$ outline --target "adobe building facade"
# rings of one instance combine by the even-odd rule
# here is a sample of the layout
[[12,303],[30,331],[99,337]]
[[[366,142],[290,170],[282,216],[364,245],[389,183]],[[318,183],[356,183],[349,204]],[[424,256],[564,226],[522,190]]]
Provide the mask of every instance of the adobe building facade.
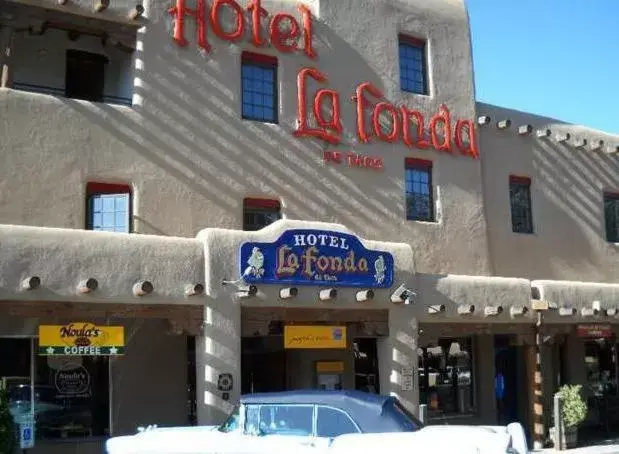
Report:
[[106,2],[0,0],[1,51],[0,206],[0,346],[5,359],[0,376],[12,393],[13,411],[24,427],[36,420],[33,452],[99,452],[106,437],[131,433],[140,425],[218,424],[243,393],[298,388],[354,388],[397,395],[412,413],[423,411],[429,423],[523,423],[532,442],[545,444],[552,421],[552,394],[564,383],[582,383],[591,409],[583,435],[609,430],[617,393],[618,263],[619,224],[617,136],[476,102],[468,16],[462,0],[408,0],[404,2],[335,0],[289,1],[155,0],[137,4],[121,0]]

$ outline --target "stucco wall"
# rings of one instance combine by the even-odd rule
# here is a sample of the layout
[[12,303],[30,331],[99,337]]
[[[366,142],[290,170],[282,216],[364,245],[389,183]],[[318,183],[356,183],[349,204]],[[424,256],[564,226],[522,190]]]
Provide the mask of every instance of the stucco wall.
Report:
[[[478,103],[478,114],[491,116],[492,122],[487,126],[480,128],[480,143],[485,203],[488,225],[490,255],[494,273],[498,275],[542,279],[606,282],[616,282],[619,278],[619,253],[617,245],[606,242],[603,203],[603,191],[617,192],[619,188],[619,159],[617,153],[607,153],[619,145],[619,137],[582,127],[562,123],[556,120]],[[532,213],[534,234],[512,233],[509,196],[509,174],[531,178]],[[534,133],[527,136],[518,136],[517,127],[529,123],[536,129],[551,129],[551,138],[537,138]],[[580,138],[588,139],[589,145],[595,140],[605,140],[604,149],[593,151],[588,148],[574,148],[574,140]],[[511,118],[512,127],[502,132],[495,127],[495,122]],[[556,134],[566,132],[572,136],[568,142],[560,143],[555,140]]]
[[[147,25],[138,35],[136,90],[137,107],[127,108],[7,90],[0,90],[1,127],[7,132],[0,137],[0,222],[44,226],[83,228],[85,224],[85,183],[90,180],[130,182],[135,189],[135,227],[137,232],[193,237],[203,227],[241,228],[243,196],[281,197],[285,217],[343,223],[352,227],[363,237],[410,243],[416,249],[418,268],[422,271],[489,274],[479,161],[461,155],[408,149],[405,145],[377,142],[359,146],[356,137],[355,105],[350,98],[358,84],[368,80],[384,91],[387,101],[421,110],[427,121],[444,102],[455,118],[473,119],[475,115],[468,20],[463,2],[322,0],[310,3],[315,12],[314,45],[319,57],[313,62],[300,53],[283,55],[268,47],[259,51],[279,57],[279,126],[241,120],[240,109],[240,51],[256,49],[245,40],[233,45],[217,39],[209,28],[210,53],[204,54],[196,45],[194,20],[185,18],[188,47],[180,48],[172,40],[173,17],[168,14],[168,0],[146,1]],[[336,149],[383,157],[386,169],[379,171],[322,164],[323,142],[293,137],[297,110],[297,72],[307,64],[327,74],[329,87],[340,91],[345,140]],[[404,157],[422,157],[433,160],[437,223],[406,222],[404,198]],[[431,96],[400,93],[397,39],[399,31],[428,39]],[[298,1],[262,2],[270,12],[289,11],[299,18]]]

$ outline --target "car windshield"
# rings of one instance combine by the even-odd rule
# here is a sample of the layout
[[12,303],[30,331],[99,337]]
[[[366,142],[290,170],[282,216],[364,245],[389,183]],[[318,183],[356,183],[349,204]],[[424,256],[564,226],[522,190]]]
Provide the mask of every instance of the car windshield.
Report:
[[221,432],[233,432],[239,428],[240,420],[240,406],[236,406],[232,412],[224,422],[218,429]]
[[393,412],[394,416],[399,423],[404,427],[411,431],[416,431],[423,427],[423,423],[411,413],[398,401],[394,399],[391,405],[394,411]]

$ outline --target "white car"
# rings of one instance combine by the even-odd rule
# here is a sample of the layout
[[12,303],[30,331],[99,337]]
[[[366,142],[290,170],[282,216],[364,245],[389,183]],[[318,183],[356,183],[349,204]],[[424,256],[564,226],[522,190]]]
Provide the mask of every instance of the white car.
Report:
[[134,435],[114,437],[106,441],[107,454],[269,454],[284,453],[305,454],[374,453],[378,451],[391,452],[456,453],[469,454],[528,454],[528,449],[522,426],[516,423],[509,426],[425,426],[404,408],[395,397],[378,395],[356,391],[292,391],[284,392],[244,395],[235,410],[221,426],[207,426],[164,428],[150,427]]

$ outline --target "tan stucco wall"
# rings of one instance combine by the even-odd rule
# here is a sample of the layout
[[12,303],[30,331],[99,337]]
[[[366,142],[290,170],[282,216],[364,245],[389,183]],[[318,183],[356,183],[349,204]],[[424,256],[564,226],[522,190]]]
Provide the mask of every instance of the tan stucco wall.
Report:
[[[612,135],[534,115],[478,103],[478,115],[488,115],[493,120],[489,125],[480,128],[480,143],[483,181],[490,253],[493,270],[496,275],[513,276],[535,279],[550,279],[603,282],[616,282],[619,278],[619,257],[617,245],[606,242],[603,205],[603,191],[616,192],[619,188],[619,159],[616,153],[607,153],[619,146],[619,136]],[[509,198],[509,174],[532,178],[531,193],[534,234],[512,233]],[[518,126],[526,124],[534,125],[534,133],[525,137],[517,134]],[[513,123],[509,130],[501,131],[496,128],[495,123],[509,118]],[[550,138],[536,138],[535,129],[549,129],[553,132]],[[588,147],[594,140],[605,140],[604,149],[593,151]],[[572,137],[565,143],[556,142],[556,134],[568,132]],[[587,139],[589,144],[586,148],[574,148],[574,140],[580,138]]]
[[[212,52],[204,57],[196,46],[193,19],[185,19],[189,47],[179,48],[171,38],[173,19],[167,12],[169,0],[145,1],[149,23],[139,34],[136,75],[136,107],[128,108],[0,89],[0,105],[3,130],[11,132],[0,137],[0,215],[1,223],[77,228],[85,227],[85,182],[93,180],[130,182],[135,190],[135,228],[137,232],[192,237],[204,227],[241,228],[243,196],[281,197],[285,217],[343,223],[367,238],[409,243],[414,247],[420,271],[489,274],[479,161],[460,155],[407,149],[403,144],[357,144],[355,106],[350,98],[359,82],[370,81],[384,91],[386,99],[397,105],[404,103],[423,112],[427,122],[442,102],[447,104],[454,118],[474,119],[475,113],[468,20],[463,2],[412,2],[323,0],[311,3],[317,16],[314,26],[316,62],[300,54],[282,55],[267,47],[262,52],[279,56],[280,113],[278,126],[241,120],[240,109],[240,52],[254,49],[247,41],[232,45],[221,41],[209,30]],[[293,137],[297,108],[296,75],[307,64],[327,73],[330,87],[339,90],[345,134],[341,149],[385,158],[384,172],[322,165],[323,142]],[[404,207],[404,157],[422,157],[433,160],[437,223],[406,222]],[[430,97],[400,92],[397,38],[400,31],[429,39]],[[297,1],[262,2],[271,13],[286,10],[298,16]]]

